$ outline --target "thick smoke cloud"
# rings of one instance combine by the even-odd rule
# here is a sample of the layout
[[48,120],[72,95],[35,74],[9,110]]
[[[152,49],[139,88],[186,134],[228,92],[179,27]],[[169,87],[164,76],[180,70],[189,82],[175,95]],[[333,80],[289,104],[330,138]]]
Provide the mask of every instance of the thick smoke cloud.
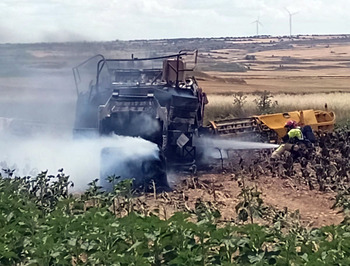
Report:
[[75,184],[75,190],[80,191],[86,188],[87,183],[96,178],[100,178],[100,171],[101,155],[101,150],[107,147],[118,150],[122,156],[113,159],[116,164],[122,167],[124,162],[147,156],[152,156],[156,158],[158,155],[158,147],[152,143],[140,138],[117,136],[87,139],[73,139],[68,136],[59,138],[48,135],[44,135],[27,138],[9,135],[3,135],[0,139],[0,166],[4,169],[15,169],[15,176],[35,175],[47,169],[50,174],[56,175],[58,169],[63,168],[65,174],[70,175],[71,179]]

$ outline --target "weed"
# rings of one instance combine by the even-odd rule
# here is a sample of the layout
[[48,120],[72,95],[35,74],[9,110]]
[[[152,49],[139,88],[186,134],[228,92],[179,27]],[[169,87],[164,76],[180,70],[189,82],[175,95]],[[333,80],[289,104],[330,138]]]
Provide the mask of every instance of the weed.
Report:
[[278,102],[276,101],[272,101],[272,100],[274,97],[270,92],[265,90],[265,91],[262,92],[258,94],[258,98],[254,100],[255,105],[256,103],[257,109],[257,114],[268,114],[274,112],[275,108],[278,106]]
[[261,192],[257,190],[257,187],[246,187],[244,183],[243,181],[243,185],[239,194],[238,197],[241,201],[236,205],[235,209],[237,214],[238,214],[238,219],[244,222],[250,219],[250,223],[254,224],[254,218],[261,218],[263,215],[263,201],[260,196],[261,196]]
[[240,117],[244,116],[244,113],[243,108],[246,102],[247,96],[242,92],[236,92],[238,93],[234,93],[233,96],[234,99],[233,104],[236,111],[236,113],[234,114],[236,117]]

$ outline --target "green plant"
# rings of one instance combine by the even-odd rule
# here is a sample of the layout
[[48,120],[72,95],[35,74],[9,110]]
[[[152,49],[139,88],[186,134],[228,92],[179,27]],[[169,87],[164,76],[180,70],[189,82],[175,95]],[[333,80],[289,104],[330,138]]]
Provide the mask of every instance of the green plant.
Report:
[[252,225],[254,222],[254,218],[259,217],[259,218],[263,216],[263,201],[260,196],[261,196],[261,192],[257,190],[257,187],[248,187],[245,185],[244,178],[242,178],[242,184],[241,191],[238,196],[238,197],[241,201],[236,205],[235,209],[237,214],[238,214],[238,219],[244,222],[248,220],[249,218]]
[[91,200],[92,202],[92,207],[96,207],[101,203],[105,196],[103,191],[102,190],[102,186],[99,186],[98,183],[98,179],[95,179],[89,183],[88,184],[89,187],[85,192],[83,196],[83,200]]
[[235,112],[235,116],[238,117],[242,117],[244,114],[243,108],[246,102],[247,96],[242,92],[238,92],[233,94],[234,101],[233,102]]
[[[0,265],[156,265],[350,265],[350,226],[347,220],[339,225],[310,229],[306,229],[297,224],[283,231],[280,218],[271,226],[262,226],[252,222],[245,225],[219,224],[220,214],[214,204],[199,199],[196,203],[194,214],[177,212],[165,221],[154,215],[139,214],[132,208],[133,200],[132,181],[128,180],[115,184],[113,192],[101,193],[97,180],[92,181],[86,194],[89,202],[94,199],[97,201],[95,205],[83,212],[66,211],[72,210],[74,205],[80,203],[80,199],[66,196],[68,177],[59,172],[61,186],[54,182],[47,182],[48,176],[43,173],[34,178],[6,177],[0,176]],[[246,188],[244,181],[238,210],[245,208],[248,216],[258,212],[262,204],[260,193],[254,188]],[[50,210],[43,212],[43,207],[47,202],[44,196],[47,191],[55,191],[57,202],[51,205]],[[129,210],[124,215],[116,216],[120,205],[111,208],[107,201],[120,197],[120,204]],[[111,182],[117,181],[119,177],[110,177]],[[33,190],[31,184],[40,187]]]
[[116,204],[116,200],[118,200],[118,190],[116,189],[116,185],[121,177],[120,176],[112,175],[107,177],[107,181],[112,184],[112,191],[113,192],[109,193],[109,201],[112,201],[113,213],[116,214],[117,208]]
[[113,193],[114,197],[117,201],[117,203],[119,208],[120,216],[122,211],[121,208],[125,208],[124,209],[128,215],[129,214],[134,211],[133,210],[134,206],[133,199],[134,195],[133,184],[133,180],[131,179],[126,179],[121,181],[114,186]]
[[341,208],[341,210],[345,215],[345,220],[343,221],[348,221],[350,218],[350,192],[347,190],[342,190],[337,193],[335,201],[332,207],[332,209]]
[[258,114],[265,114],[272,113],[277,106],[278,106],[278,102],[272,100],[274,97],[270,92],[265,90],[266,91],[260,92],[258,94],[258,98],[255,99],[254,102],[256,105]]

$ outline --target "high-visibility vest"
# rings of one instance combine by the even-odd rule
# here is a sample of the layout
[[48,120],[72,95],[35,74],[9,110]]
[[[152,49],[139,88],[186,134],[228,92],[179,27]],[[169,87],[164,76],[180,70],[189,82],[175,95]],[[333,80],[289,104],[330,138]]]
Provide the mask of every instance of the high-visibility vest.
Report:
[[301,129],[297,128],[295,129],[290,129],[292,130],[288,131],[288,135],[289,139],[297,138],[298,140],[302,140],[304,139],[303,136]]

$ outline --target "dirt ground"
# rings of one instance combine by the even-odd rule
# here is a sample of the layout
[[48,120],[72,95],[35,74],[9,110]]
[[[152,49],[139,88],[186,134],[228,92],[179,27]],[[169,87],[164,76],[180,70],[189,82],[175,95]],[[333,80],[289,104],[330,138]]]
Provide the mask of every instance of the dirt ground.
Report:
[[[149,194],[146,198],[146,204],[148,209],[159,209],[160,216],[164,218],[169,217],[173,212],[184,209],[190,211],[194,210],[196,201],[200,199],[205,202],[210,202],[220,210],[221,216],[221,221],[236,221],[237,214],[235,208],[239,201],[238,196],[241,191],[240,182],[237,181],[234,175],[225,173],[223,174],[198,174],[198,181],[187,176],[176,184],[172,192],[159,194],[156,201],[153,195]],[[262,176],[253,181],[245,181],[246,187],[257,187],[262,193],[262,198],[264,202],[264,206],[271,207],[275,210],[282,211],[287,209],[289,214],[298,210],[300,214],[300,221],[302,225],[309,227],[317,227],[334,224],[339,224],[344,218],[343,214],[339,212],[339,209],[331,209],[335,199],[335,193],[327,192],[321,192],[314,190],[310,190],[305,186],[288,179],[284,179]]]

